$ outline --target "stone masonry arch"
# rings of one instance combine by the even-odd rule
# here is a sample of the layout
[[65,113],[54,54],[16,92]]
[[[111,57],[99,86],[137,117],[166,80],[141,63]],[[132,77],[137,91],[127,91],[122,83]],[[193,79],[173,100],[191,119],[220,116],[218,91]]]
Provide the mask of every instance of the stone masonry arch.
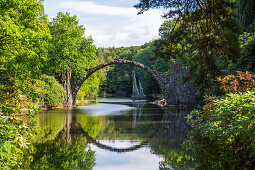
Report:
[[144,70],[150,74],[155,80],[159,86],[164,96],[167,105],[173,107],[179,106],[182,107],[190,107],[197,106],[197,102],[196,93],[197,89],[193,85],[192,81],[187,82],[183,83],[183,77],[185,77],[187,73],[187,68],[185,68],[179,63],[174,64],[170,66],[169,72],[168,74],[156,71],[147,66],[137,62],[129,60],[114,60],[114,61],[103,63],[95,67],[89,69],[85,69],[86,73],[84,77],[79,78],[70,76],[70,81],[64,86],[66,90],[66,95],[64,99],[64,107],[71,107],[75,105],[77,93],[80,88],[86,79],[95,72],[105,67],[110,65],[121,64],[130,64],[140,68]]
[[121,64],[128,64],[133,65],[142,69],[149,73],[155,80],[163,93],[167,90],[167,82],[169,81],[169,77],[167,74],[160,72],[154,70],[147,66],[137,62],[129,60],[114,60],[114,61],[103,63],[95,67],[89,69],[85,69],[86,73],[86,75],[85,76],[81,78],[77,78],[74,80],[71,79],[70,83],[71,87],[70,88],[70,92],[67,92],[66,95],[64,102],[64,106],[67,107],[71,107],[75,105],[77,94],[80,88],[84,82],[86,80],[95,72],[105,67],[110,65]]

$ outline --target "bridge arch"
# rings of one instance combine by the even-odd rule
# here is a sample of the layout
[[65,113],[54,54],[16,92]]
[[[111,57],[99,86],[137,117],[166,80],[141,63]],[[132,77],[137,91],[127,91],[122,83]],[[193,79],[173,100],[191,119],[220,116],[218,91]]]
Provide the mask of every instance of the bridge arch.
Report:
[[140,149],[149,143],[154,140],[154,137],[157,136],[158,132],[160,132],[159,128],[156,132],[146,139],[138,144],[130,146],[130,147],[123,148],[119,148],[110,146],[100,143],[101,142],[97,140],[92,137],[85,131],[84,130],[80,123],[78,122],[76,118],[72,117],[72,114],[70,118],[69,116],[69,121],[65,122],[65,127],[60,131],[58,133],[54,140],[56,141],[60,140],[64,140],[67,144],[70,144],[72,141],[72,135],[76,136],[78,134],[85,137],[88,143],[90,143],[98,147],[99,148],[113,152],[121,153],[124,152],[131,152]]
[[83,132],[82,135],[84,135],[86,139],[87,139],[89,143],[91,143],[99,148],[113,152],[121,153],[124,152],[130,152],[140,149],[149,143],[149,141],[153,138],[154,134],[152,137],[150,137],[144,141],[139,144],[135,145],[125,148],[117,148],[113,147],[103,144],[89,136],[86,132]]
[[134,61],[128,60],[114,60],[114,61],[103,63],[95,67],[89,69],[85,69],[86,73],[85,77],[77,79],[72,82],[71,83],[71,93],[66,92],[68,93],[66,94],[72,94],[72,96],[67,96],[65,97],[64,106],[73,106],[75,105],[77,95],[78,91],[81,87],[84,82],[85,81],[95,72],[105,67],[110,65],[121,64],[128,64],[133,65],[142,69],[149,73],[156,81],[160,88],[163,93],[165,92],[167,87],[166,87],[168,80],[168,75],[164,73],[156,71],[145,65]]

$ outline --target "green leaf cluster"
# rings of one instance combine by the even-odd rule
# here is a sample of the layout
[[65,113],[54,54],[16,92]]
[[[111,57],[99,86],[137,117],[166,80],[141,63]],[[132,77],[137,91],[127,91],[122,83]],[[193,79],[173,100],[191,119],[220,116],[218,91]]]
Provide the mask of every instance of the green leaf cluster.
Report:
[[79,25],[79,21],[77,20],[77,16],[71,16],[70,13],[65,13],[59,12],[58,14],[49,25],[50,30],[52,38],[51,43],[51,47],[49,51],[49,61],[47,66],[51,72],[57,76],[65,73],[65,71],[70,70],[74,74],[79,77],[85,76],[85,68],[90,68],[94,66],[98,62],[96,58],[95,51],[96,53],[95,46],[91,44],[93,41],[91,37],[85,38],[85,29],[83,25]]
[[189,150],[194,153],[198,162],[198,169],[252,169],[255,165],[255,123],[255,91],[248,91],[242,94],[229,94],[225,97],[213,100],[208,104],[212,106],[208,110],[208,106],[202,111],[195,110],[187,117],[189,123],[192,127],[192,130],[190,134],[190,139],[187,143]]
[[241,57],[240,57],[235,65],[233,65],[233,69],[237,70],[241,70],[246,71],[255,72],[255,30],[253,33],[249,33],[245,32],[243,33],[239,36],[239,40],[241,45]]
[[46,23],[46,18],[44,14],[43,6],[40,1],[34,0],[24,0],[20,1],[14,0],[1,0],[0,3],[0,64],[1,62],[0,70],[1,74],[0,83],[2,90],[11,93],[13,92],[17,82],[16,80],[19,79],[21,80],[27,77],[27,76],[34,77],[41,73],[41,69],[44,62],[47,61],[48,43],[49,39],[51,38],[49,30]]
[[60,85],[56,79],[54,77],[43,74],[43,75],[40,76],[40,79],[29,79],[25,80],[23,85],[22,88],[22,94],[29,96],[34,103],[40,103],[41,106],[58,106],[63,104],[63,98],[65,94],[65,91],[62,85]]
[[[27,169],[32,161],[34,157],[32,155],[35,151],[33,145],[31,145],[32,140],[34,136],[37,131],[37,128],[34,115],[38,112],[38,106],[30,102],[23,96],[16,96],[5,100],[5,101],[0,103],[0,167],[3,167],[5,169]],[[25,114],[21,118],[20,113]]]
[[79,169],[92,170],[95,165],[95,153],[84,143],[79,143],[79,142],[71,144],[70,145],[59,142],[48,142],[44,143],[39,143],[35,144],[36,150],[37,150],[35,155],[34,156],[34,160],[31,164],[30,168],[33,169],[61,169],[66,170],[75,169]]

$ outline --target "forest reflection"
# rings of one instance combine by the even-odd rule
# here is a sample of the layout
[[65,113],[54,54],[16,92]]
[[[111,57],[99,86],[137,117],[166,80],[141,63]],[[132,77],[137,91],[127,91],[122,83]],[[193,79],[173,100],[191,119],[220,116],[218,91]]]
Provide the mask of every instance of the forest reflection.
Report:
[[[35,141],[37,152],[35,160],[32,165],[33,168],[53,166],[57,169],[67,169],[71,167],[75,167],[83,169],[93,169],[94,166],[101,165],[95,154],[103,152],[107,154],[111,152],[121,153],[123,156],[126,153],[134,153],[143,148],[150,149],[148,154],[157,156],[158,165],[154,165],[161,169],[181,168],[194,166],[190,158],[187,154],[182,151],[182,145],[190,129],[186,122],[185,117],[191,110],[167,109],[162,109],[154,105],[148,104],[144,102],[140,103],[132,102],[134,103],[125,103],[125,107],[136,108],[113,113],[94,116],[90,113],[86,113],[86,106],[82,106],[72,109],[61,109],[44,112],[39,115],[39,125],[42,131]],[[125,143],[125,145],[120,144]]]

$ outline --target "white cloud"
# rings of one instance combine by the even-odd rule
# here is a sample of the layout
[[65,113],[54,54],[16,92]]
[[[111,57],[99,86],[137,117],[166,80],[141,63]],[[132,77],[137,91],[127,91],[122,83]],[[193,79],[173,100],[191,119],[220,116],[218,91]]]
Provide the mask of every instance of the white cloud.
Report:
[[129,17],[135,14],[136,10],[137,9],[132,8],[116,7],[109,6],[103,5],[99,5],[93,2],[88,2],[70,1],[62,1],[64,2],[60,4],[60,7],[66,9],[71,8],[76,10],[77,12],[86,13],[97,15],[112,16],[120,16]]
[[156,10],[151,10],[146,12],[142,15],[137,15],[138,11],[134,8],[129,8],[103,5],[99,5],[91,1],[87,2],[74,0],[45,0],[44,5],[45,3],[46,13],[51,16],[56,16],[59,11],[65,12],[66,11],[70,12],[73,15],[77,15],[78,19],[80,20],[80,24],[84,25],[86,29],[86,36],[91,35],[94,40],[94,44],[100,47],[104,47],[115,46],[117,47],[122,46],[141,45],[154,39],[158,37],[158,30],[163,21],[161,17],[162,11]]

